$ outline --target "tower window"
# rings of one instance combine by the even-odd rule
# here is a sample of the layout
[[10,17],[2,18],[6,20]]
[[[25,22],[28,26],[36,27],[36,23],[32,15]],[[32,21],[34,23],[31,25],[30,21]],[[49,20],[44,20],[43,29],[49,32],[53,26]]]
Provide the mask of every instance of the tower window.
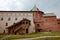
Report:
[[8,23],[6,23],[6,26],[8,26]]
[[38,27],[41,27],[39,26],[41,25],[37,24]]
[[37,10],[39,10],[38,7]]
[[3,18],[1,18],[1,21],[3,21]]
[[8,18],[8,21],[10,21],[10,18]]

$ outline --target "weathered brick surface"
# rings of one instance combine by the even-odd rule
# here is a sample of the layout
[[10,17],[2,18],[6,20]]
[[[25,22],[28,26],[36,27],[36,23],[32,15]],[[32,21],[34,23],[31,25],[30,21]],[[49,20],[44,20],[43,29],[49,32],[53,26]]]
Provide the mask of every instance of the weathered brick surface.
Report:
[[[43,29],[40,31],[46,32],[50,32],[48,31],[55,32],[59,32],[59,31],[60,27],[59,29],[60,23],[58,27],[58,25],[56,16],[41,16],[44,14],[41,12],[34,12],[34,18],[35,28],[38,29]],[[38,25],[39,23],[39,27]]]
[[58,27],[60,33],[60,18],[58,19],[57,20],[58,24],[57,22],[59,29]]
[[[0,33],[3,33],[5,29],[5,32],[7,32],[7,31],[6,27],[8,27],[12,25],[13,25],[13,24],[18,22],[24,18],[26,18],[30,20],[31,22],[31,26],[30,30],[33,29],[31,30],[40,29],[41,29],[42,32],[52,31],[53,32],[60,32],[60,19],[57,19],[56,16],[43,16],[45,13],[41,11],[32,11],[34,12],[30,11],[32,12],[28,11],[29,12],[25,11],[27,12],[22,11],[24,12],[0,12],[0,29]],[[8,26],[6,26],[6,22],[7,24],[8,22]],[[7,19],[10,18],[10,21]],[[2,17],[3,19],[2,21],[1,19]],[[14,19],[17,18],[17,20]],[[34,29],[31,28],[33,27]]]

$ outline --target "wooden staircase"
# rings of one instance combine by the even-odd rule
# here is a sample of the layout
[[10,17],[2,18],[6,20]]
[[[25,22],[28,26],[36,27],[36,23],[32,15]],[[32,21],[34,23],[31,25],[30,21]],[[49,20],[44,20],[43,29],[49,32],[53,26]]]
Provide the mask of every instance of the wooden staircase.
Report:
[[19,27],[14,30],[14,32],[17,32],[19,30],[24,31],[22,30],[26,30],[29,26],[29,24],[21,24]]

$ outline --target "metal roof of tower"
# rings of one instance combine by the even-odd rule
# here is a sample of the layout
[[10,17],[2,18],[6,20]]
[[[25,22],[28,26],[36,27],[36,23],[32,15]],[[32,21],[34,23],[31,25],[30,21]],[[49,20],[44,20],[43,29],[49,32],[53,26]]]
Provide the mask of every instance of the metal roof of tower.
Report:
[[33,11],[40,11],[35,4],[34,7],[30,10]]
[[57,16],[53,13],[47,13],[42,16]]

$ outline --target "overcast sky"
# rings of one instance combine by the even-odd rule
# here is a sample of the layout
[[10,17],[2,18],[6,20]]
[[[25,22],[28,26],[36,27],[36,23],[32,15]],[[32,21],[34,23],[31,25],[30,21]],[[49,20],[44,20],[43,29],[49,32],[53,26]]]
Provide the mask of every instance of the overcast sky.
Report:
[[42,11],[46,13],[54,13],[58,16],[56,17],[60,17],[60,0],[0,0],[0,10],[3,11],[1,10],[5,11],[3,10],[8,11],[30,11],[33,7],[35,5]]

